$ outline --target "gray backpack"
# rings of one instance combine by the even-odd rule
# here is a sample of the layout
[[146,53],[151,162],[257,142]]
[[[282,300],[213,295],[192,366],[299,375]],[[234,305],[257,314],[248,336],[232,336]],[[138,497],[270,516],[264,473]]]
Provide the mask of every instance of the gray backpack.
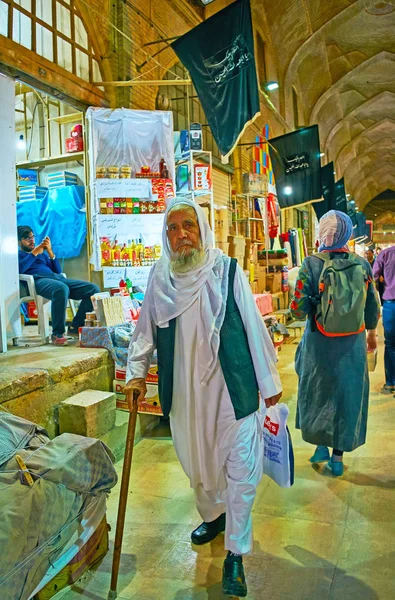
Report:
[[348,336],[362,332],[365,328],[365,319],[364,314],[370,275],[354,254],[346,254],[345,258],[331,259],[331,253],[320,253],[315,256],[324,262],[319,281],[319,302],[315,317],[318,330],[327,337]]

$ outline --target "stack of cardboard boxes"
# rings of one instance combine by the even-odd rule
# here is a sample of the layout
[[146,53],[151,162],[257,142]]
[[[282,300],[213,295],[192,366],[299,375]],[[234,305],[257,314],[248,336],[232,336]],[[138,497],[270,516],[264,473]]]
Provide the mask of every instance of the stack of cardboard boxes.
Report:
[[277,252],[269,252],[267,257],[265,252],[258,252],[258,245],[253,243],[251,239],[238,235],[229,235],[228,240],[229,247],[228,252],[229,256],[237,259],[249,278],[251,290],[253,294],[258,294],[269,293],[272,295],[274,311],[287,309],[289,304],[289,296],[287,280],[287,276],[288,259],[285,251]]

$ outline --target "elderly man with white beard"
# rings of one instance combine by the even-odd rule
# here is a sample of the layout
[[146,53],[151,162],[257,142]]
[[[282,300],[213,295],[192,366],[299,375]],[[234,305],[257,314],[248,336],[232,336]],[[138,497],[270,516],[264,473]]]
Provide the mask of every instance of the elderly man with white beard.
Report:
[[281,396],[281,383],[277,372],[275,351],[262,318],[257,309],[246,277],[236,261],[213,247],[212,233],[203,210],[195,202],[175,198],[167,208],[163,233],[163,256],[152,269],[144,302],[129,351],[126,389],[128,395],[138,393],[138,402],[143,401],[146,393],[145,381],[155,349],[157,350],[160,400],[164,415],[169,416],[173,442],[177,455],[194,491],[197,509],[204,522],[191,533],[192,542],[199,545],[212,541],[220,532],[225,531],[225,549],[229,551],[224,562],[222,584],[224,595],[245,597],[247,593],[242,556],[252,550],[253,543],[251,511],[262,472],[263,445],[261,420],[259,416],[259,392],[267,407],[277,403]]

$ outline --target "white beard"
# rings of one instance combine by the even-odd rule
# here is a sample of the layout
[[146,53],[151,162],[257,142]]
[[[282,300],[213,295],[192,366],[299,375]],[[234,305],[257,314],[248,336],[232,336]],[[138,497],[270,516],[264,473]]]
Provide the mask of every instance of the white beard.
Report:
[[185,254],[182,252],[171,252],[171,256],[170,263],[171,271],[175,274],[184,274],[200,266],[204,261],[204,253],[202,248],[196,249],[197,248],[192,248],[189,254]]

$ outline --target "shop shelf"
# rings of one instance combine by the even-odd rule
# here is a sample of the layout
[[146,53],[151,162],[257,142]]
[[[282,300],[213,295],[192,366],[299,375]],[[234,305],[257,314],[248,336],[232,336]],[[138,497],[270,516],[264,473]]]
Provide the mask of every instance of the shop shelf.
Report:
[[82,112],[79,112],[75,113],[69,114],[53,117],[48,118],[48,121],[52,121],[62,125],[71,123],[82,122],[83,118],[83,114]]
[[82,161],[84,160],[85,153],[83,152],[68,153],[61,155],[43,158],[31,161],[23,161],[16,164],[17,168],[33,168],[44,167],[50,165],[65,163],[65,162]]

